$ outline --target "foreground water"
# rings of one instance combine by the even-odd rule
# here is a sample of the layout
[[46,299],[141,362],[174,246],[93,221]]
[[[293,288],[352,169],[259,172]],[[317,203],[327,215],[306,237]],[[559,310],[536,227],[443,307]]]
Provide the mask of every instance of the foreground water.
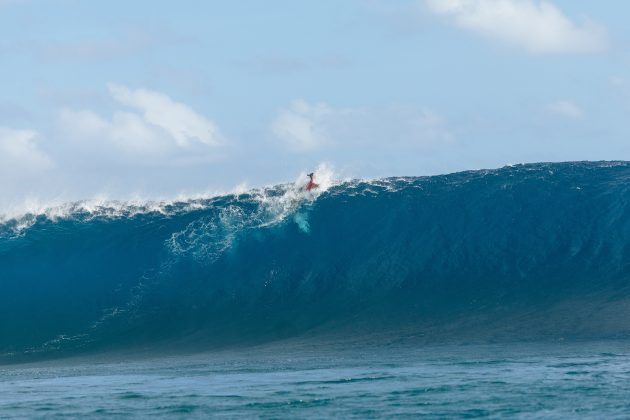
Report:
[[570,418],[576,416],[598,418],[627,418],[630,414],[630,341],[600,341],[576,343],[476,345],[419,347],[410,345],[388,346],[353,346],[349,347],[300,344],[264,346],[246,350],[217,352],[183,356],[168,356],[144,359],[139,355],[126,359],[101,357],[65,360],[0,368],[0,417],[23,418],[68,416],[75,417],[204,417],[320,418],[325,417],[362,418],[423,415],[436,418],[453,417],[521,417]]

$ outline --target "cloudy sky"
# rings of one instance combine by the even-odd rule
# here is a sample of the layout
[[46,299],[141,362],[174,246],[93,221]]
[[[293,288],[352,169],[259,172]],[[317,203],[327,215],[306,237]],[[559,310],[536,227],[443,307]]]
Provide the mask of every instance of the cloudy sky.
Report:
[[257,186],[289,180],[322,162],[330,162],[342,176],[363,177],[434,174],[539,161],[630,159],[630,31],[627,24],[630,3],[610,0],[337,0],[148,1],[0,0],[0,212],[19,207],[98,197],[114,199],[161,198],[233,189],[237,185]]

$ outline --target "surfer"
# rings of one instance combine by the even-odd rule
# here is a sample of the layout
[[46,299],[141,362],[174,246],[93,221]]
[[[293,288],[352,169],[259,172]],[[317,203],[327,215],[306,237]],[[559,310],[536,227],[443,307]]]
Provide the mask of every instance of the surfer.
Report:
[[314,182],[314,173],[309,173],[311,174],[307,174],[307,175],[310,179],[308,183],[305,188],[307,192],[313,189],[313,188],[317,188],[319,185]]

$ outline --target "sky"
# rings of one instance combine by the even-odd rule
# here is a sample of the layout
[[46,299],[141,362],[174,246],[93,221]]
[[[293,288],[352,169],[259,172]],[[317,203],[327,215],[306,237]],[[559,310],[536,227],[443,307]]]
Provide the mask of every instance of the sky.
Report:
[[630,2],[614,0],[324,0],[158,1],[0,0],[0,214],[81,199],[161,199],[209,194],[288,181],[326,161],[340,177],[364,178],[429,175],[539,161],[602,160],[630,160],[630,28],[627,24]]

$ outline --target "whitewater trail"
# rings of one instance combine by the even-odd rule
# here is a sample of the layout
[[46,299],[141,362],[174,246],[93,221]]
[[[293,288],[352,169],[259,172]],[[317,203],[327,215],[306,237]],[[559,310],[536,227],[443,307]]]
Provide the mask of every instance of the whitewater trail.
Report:
[[256,189],[244,194],[235,196],[231,203],[219,209],[216,214],[201,217],[192,222],[181,231],[175,232],[167,242],[168,249],[176,256],[191,254],[195,259],[209,263],[216,261],[226,249],[230,248],[237,235],[247,230],[259,229],[281,223],[291,217],[304,233],[309,234],[308,208],[317,198],[335,184],[334,173],[327,165],[321,165],[316,169],[318,188],[310,191],[305,190],[306,173],[301,173],[293,183],[273,188]]

